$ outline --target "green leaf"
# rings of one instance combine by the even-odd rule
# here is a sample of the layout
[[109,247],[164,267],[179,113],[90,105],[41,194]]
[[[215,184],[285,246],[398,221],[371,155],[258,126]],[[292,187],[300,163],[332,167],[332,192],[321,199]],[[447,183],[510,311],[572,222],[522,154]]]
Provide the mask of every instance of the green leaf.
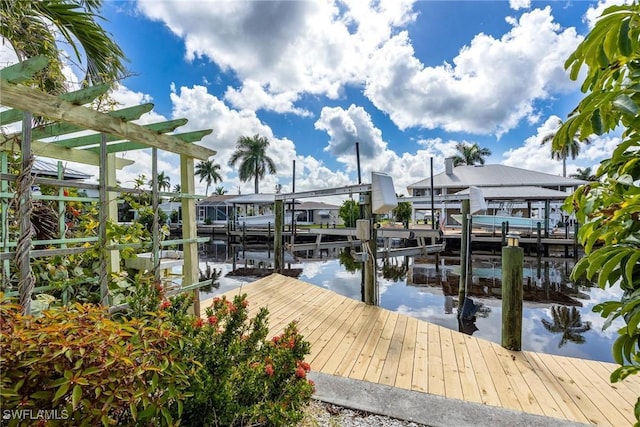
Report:
[[630,336],[636,335],[638,332],[637,327],[640,322],[640,309],[633,314],[633,315],[628,322],[627,325],[628,332],[626,333]]
[[629,29],[630,19],[624,19],[621,24],[619,28],[618,39],[618,46],[620,53],[624,56],[630,56],[632,53],[631,41],[629,37]]
[[76,409],[81,399],[82,395],[82,388],[81,386],[76,384],[73,389],[72,394],[72,406],[74,410]]
[[129,405],[129,410],[130,408],[131,415],[134,421],[137,420],[138,412],[137,407],[132,401]]
[[168,425],[172,425],[173,424],[173,420],[170,412],[167,407],[162,407],[161,410],[161,412],[165,420]]
[[623,354],[622,356],[623,346],[627,337],[626,335],[620,335],[614,342],[614,343],[612,347],[612,356],[615,362],[621,365],[623,364]]
[[639,110],[637,105],[629,96],[625,95],[618,95],[613,102],[613,106],[619,111],[625,114],[632,116],[636,116]]
[[53,402],[52,403],[56,402],[66,394],[69,388],[69,382],[67,381],[60,386],[56,392],[56,393],[53,398]]
[[[627,255],[626,251],[623,252],[617,253],[610,258],[602,267],[599,273],[598,278],[598,286],[603,289],[606,287],[606,283],[610,280],[611,271],[620,265],[620,261]],[[611,282],[610,285],[614,285]]]
[[640,250],[636,249],[635,251],[629,258],[626,262],[625,269],[625,276],[628,283],[631,284],[633,283],[633,273],[635,268],[637,264],[640,259]]

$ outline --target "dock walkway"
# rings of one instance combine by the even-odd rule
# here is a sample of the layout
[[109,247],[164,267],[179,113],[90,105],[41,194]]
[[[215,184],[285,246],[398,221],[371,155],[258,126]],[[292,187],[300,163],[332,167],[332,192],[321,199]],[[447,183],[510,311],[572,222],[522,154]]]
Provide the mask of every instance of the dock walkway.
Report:
[[[368,305],[305,282],[275,274],[225,294],[230,298],[237,293],[246,293],[253,315],[261,305],[269,308],[270,335],[280,334],[289,322],[297,321],[301,332],[311,344],[311,354],[306,358],[314,371],[472,402],[589,424],[620,427],[634,424],[633,406],[640,393],[640,379],[633,376],[620,383],[610,384],[609,375],[616,368],[614,364],[525,351],[519,352],[508,351],[497,344],[378,307]],[[200,302],[203,308],[212,304],[209,300]]]

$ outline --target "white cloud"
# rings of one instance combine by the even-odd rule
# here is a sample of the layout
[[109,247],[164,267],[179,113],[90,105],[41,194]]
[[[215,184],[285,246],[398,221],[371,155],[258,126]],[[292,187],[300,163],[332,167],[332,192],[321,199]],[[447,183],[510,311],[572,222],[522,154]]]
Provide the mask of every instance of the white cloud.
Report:
[[[557,131],[559,116],[550,116],[537,130],[536,134],[527,138],[522,146],[507,151],[503,154],[505,158],[501,163],[507,165],[562,176],[562,162],[551,158],[551,148],[549,144],[542,146],[541,142],[544,137]],[[599,161],[604,158],[610,157],[613,151],[620,141],[618,137],[605,136],[599,137],[594,135],[590,137],[591,144],[581,144],[579,156],[575,159],[567,158],[567,175],[574,173],[580,168],[591,167],[595,173]]]
[[208,57],[226,71],[233,71],[243,83],[242,89],[228,89],[227,98],[237,108],[267,109],[298,114],[306,113],[293,105],[302,92],[337,99],[345,84],[360,83],[370,57],[375,50],[391,36],[395,29],[415,20],[416,15],[412,10],[413,0],[384,0],[372,4],[358,0],[315,2],[304,1],[190,2],[169,2],[139,1],[139,10],[151,19],[162,21],[178,36],[184,39],[187,61],[199,57]]
[[522,9],[526,9],[530,8],[531,4],[531,0],[509,0],[510,8],[517,10]]
[[522,119],[537,114],[532,104],[537,100],[548,99],[552,93],[569,91],[575,87],[563,69],[564,60],[581,39],[572,28],[562,30],[554,20],[548,7],[542,10],[537,9],[522,15],[519,20],[507,18],[513,29],[499,39],[481,33],[475,36],[469,46],[465,46],[453,60],[453,65],[447,63],[434,67],[426,67],[416,58],[407,32],[402,32],[394,36],[375,53],[369,67],[365,93],[378,108],[388,113],[393,121],[402,129],[411,127],[442,128],[448,131],[461,131],[483,134],[501,134],[517,126]]

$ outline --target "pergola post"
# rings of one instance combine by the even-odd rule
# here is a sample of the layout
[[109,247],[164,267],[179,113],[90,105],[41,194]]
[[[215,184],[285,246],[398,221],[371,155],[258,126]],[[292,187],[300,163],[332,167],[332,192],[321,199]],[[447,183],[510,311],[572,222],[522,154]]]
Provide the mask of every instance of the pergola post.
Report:
[[[186,242],[183,247],[184,260],[183,271],[183,284],[190,285],[197,283],[199,278],[199,263],[196,239],[197,235],[196,212],[195,199],[184,197],[181,198],[182,214],[182,235]],[[195,175],[194,158],[186,155],[180,155],[181,191],[184,194],[195,194]],[[199,289],[194,289],[194,296],[193,311],[196,316],[200,315]]]
[[[106,212],[106,219],[114,222],[118,221],[118,192],[106,191],[106,202],[104,207]],[[116,173],[116,157],[115,153],[108,153],[106,159],[106,164],[102,167],[106,169],[106,182],[107,188],[112,188],[117,186]],[[120,253],[118,249],[110,249],[106,251],[107,269],[109,274],[120,272]]]

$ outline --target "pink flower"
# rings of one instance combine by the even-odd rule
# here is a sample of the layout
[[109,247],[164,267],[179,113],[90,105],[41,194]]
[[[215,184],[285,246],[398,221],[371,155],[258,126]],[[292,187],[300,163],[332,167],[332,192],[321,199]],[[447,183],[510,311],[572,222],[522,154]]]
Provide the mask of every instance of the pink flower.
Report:
[[167,308],[171,307],[171,302],[168,300],[163,300],[160,305],[160,309],[167,309]]
[[297,367],[295,373],[296,377],[301,379],[306,377],[306,371],[301,367]]
[[265,374],[269,376],[273,376],[274,372],[273,366],[271,364],[267,364],[264,369]]
[[217,316],[213,315],[208,317],[208,323],[211,325],[215,325],[218,321],[218,320]]
[[193,325],[196,328],[202,328],[202,327],[204,324],[204,322],[202,318],[196,318],[198,319],[194,320]]

